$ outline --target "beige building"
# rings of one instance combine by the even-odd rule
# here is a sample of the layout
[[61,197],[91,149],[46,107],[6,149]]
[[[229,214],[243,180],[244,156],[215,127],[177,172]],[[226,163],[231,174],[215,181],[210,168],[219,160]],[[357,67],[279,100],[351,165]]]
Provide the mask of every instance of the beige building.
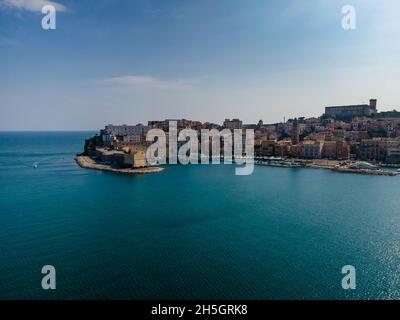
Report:
[[331,159],[344,160],[348,160],[350,157],[350,146],[347,142],[343,141],[326,141],[323,143],[322,154],[322,158]]
[[124,151],[131,160],[130,159],[130,163],[132,167],[143,167],[147,166],[146,153],[146,148],[143,146],[129,146],[131,147],[126,147],[125,146]]
[[290,157],[295,158],[300,158],[302,151],[303,145],[301,144],[297,144],[299,145],[292,145],[290,148]]
[[389,154],[390,149],[390,155],[392,158],[396,149],[400,148],[400,139],[382,138],[374,138],[372,139],[366,139],[361,141],[359,148],[359,157],[361,160],[386,161],[386,159]]
[[322,155],[322,151],[324,143],[320,141],[306,141],[303,143],[301,155],[303,158],[310,159],[320,159]]
[[337,155],[337,145],[336,141],[325,141],[323,145],[322,154],[322,158],[332,159],[336,159]]
[[280,157],[289,157],[290,155],[290,150],[292,146],[292,143],[293,142],[284,140],[285,141],[280,141],[275,144],[275,156]]
[[109,164],[115,167],[144,167],[147,165],[146,156],[146,148],[142,147],[135,148],[125,147],[121,150],[113,150],[102,148],[96,147],[96,158],[104,163]]
[[261,148],[261,155],[266,156],[273,156],[275,153],[275,146],[277,143],[277,141],[275,140],[268,140],[266,141],[262,141]]

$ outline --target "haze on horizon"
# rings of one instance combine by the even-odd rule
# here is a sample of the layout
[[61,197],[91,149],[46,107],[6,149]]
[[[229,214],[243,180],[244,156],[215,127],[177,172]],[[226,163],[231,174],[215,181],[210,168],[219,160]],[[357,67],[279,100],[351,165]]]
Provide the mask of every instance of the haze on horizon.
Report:
[[[118,0],[79,1],[75,0],[53,1],[57,8],[57,30],[44,31],[41,27],[42,16],[40,9],[47,0],[0,0],[0,130],[92,130],[101,128],[107,123],[132,124],[168,118],[183,118],[220,123],[226,118],[240,118],[246,123],[256,123],[260,118],[266,123],[282,121],[284,117],[319,116],[326,105],[359,104],[377,97],[379,110],[400,109],[399,83],[400,75],[400,46],[398,38],[400,31],[400,2],[396,0],[314,0],[284,0],[278,1],[256,0]],[[357,13],[357,30],[346,31],[341,28],[342,7],[348,4],[355,6]]]

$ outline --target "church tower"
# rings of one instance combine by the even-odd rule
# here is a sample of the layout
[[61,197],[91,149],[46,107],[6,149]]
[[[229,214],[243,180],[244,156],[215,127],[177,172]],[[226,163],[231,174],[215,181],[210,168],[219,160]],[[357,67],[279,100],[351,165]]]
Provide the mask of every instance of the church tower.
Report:
[[292,139],[292,144],[295,145],[299,144],[300,140],[299,135],[299,129],[298,122],[297,118],[295,118],[293,123],[292,130],[291,141]]

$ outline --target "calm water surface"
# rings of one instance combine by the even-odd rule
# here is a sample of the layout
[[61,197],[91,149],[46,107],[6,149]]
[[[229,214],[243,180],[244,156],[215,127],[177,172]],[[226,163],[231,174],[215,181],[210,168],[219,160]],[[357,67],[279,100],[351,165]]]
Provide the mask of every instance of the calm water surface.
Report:
[[[74,163],[73,156],[82,150],[84,138],[94,134],[89,132],[60,133],[0,133],[0,299],[89,299],[93,298],[172,299],[304,299],[375,299],[400,298],[400,177],[379,177],[341,174],[324,170],[257,167],[251,176],[234,176],[234,166],[170,166],[164,173],[144,176],[124,176],[81,169]],[[41,289],[41,267],[48,264],[55,265],[57,272],[57,290],[49,292]],[[349,263],[357,268],[357,290],[349,292],[341,289],[341,268]]]

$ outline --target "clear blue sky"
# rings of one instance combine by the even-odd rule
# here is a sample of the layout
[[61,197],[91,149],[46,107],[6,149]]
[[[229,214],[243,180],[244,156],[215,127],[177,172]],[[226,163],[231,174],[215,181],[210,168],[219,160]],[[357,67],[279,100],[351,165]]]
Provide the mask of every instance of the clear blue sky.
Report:
[[[175,118],[188,118],[221,123],[225,117],[238,117],[247,122],[276,122],[288,117],[322,115],[324,105],[348,104],[365,102],[372,97],[377,98],[380,109],[392,109],[400,106],[399,84],[400,74],[400,0],[182,0],[58,0],[57,29],[53,31],[42,30],[40,8],[46,0],[0,0],[0,130],[67,130],[98,129],[108,123],[139,123],[152,119]],[[342,8],[345,4],[353,4],[357,11],[357,30],[347,32],[341,28]]]

